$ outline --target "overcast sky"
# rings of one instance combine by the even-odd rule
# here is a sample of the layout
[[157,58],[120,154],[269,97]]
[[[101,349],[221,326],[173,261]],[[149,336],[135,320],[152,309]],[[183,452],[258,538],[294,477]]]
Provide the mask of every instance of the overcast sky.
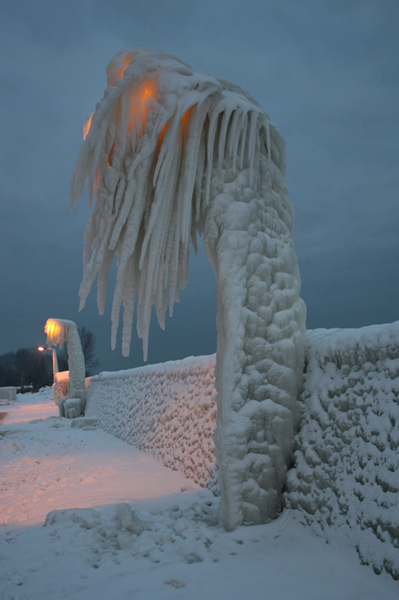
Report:
[[[106,64],[120,49],[146,47],[174,54],[197,69],[227,79],[249,90],[284,135],[287,145],[287,180],[296,215],[295,240],[302,280],[302,294],[308,309],[307,327],[356,327],[399,320],[399,36],[399,2],[395,0],[195,0],[99,0],[2,0],[0,4],[0,129],[1,133],[0,242],[1,261],[0,354],[45,342],[43,330],[47,317],[69,318],[94,331],[102,371],[142,365],[141,342],[134,333],[130,358],[122,358],[120,344],[113,353],[110,349],[110,301],[103,316],[98,316],[94,288],[84,310],[78,314],[78,291],[82,270],[83,231],[90,215],[85,195],[71,216],[69,209],[69,177],[82,140],[82,125],[104,93]],[[154,318],[151,325],[149,363],[216,351],[215,304],[216,289],[213,272],[202,251],[190,264],[190,281],[163,333]]]

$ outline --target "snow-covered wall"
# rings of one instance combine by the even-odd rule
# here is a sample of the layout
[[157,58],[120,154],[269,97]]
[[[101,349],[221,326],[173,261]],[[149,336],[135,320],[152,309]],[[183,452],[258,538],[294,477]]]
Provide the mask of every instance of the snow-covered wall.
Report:
[[302,425],[296,440],[295,468],[288,472],[286,505],[297,510],[301,519],[328,538],[333,528],[357,548],[362,561],[371,565],[379,572],[384,569],[399,579],[399,321],[388,325],[367,327],[355,330],[316,330],[308,333],[307,370],[302,398],[303,416]]
[[130,443],[160,459],[165,465],[179,471],[202,486],[217,490],[215,451],[213,437],[216,424],[215,379],[214,373],[215,355],[211,355],[152,365],[114,373],[105,372],[91,378],[87,390],[86,416],[97,417],[102,428],[119,438]]
[[[377,570],[385,569],[399,577],[399,321],[389,325],[368,327],[355,330],[317,330],[308,332],[307,363],[304,391],[301,398],[302,424],[296,439],[295,467],[289,471],[286,496],[286,506],[296,510],[299,518],[327,537],[340,534],[358,548],[361,559],[371,564]],[[87,394],[87,416],[97,416],[101,425],[105,430],[159,458],[165,465],[178,470],[199,484],[217,491],[215,454],[213,436],[216,423],[216,408],[214,382],[215,355],[103,374],[91,378]]]

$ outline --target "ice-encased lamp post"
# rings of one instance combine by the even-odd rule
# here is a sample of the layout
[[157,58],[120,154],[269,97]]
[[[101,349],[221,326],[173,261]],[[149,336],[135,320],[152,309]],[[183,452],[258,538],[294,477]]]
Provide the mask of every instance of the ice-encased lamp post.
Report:
[[144,49],[119,53],[108,65],[106,92],[85,125],[83,142],[71,177],[71,209],[77,203],[87,178],[90,199],[94,194],[95,207],[84,235],[84,272],[79,294],[82,308],[96,276],[98,276],[98,307],[103,313],[108,274],[115,254],[119,255],[112,311],[111,344],[115,348],[120,309],[123,302],[122,354],[129,355],[135,298],[137,292],[137,328],[147,358],[148,333],[152,304],[163,329],[167,304],[171,315],[180,289],[187,285],[190,240],[196,250],[196,233],[203,234],[206,254],[214,269],[217,285],[217,355],[216,362],[217,424],[215,439],[221,496],[220,523],[230,531],[239,524],[263,523],[278,514],[288,464],[291,460],[294,431],[299,419],[297,395],[302,382],[306,307],[300,297],[300,279],[292,236],[293,213],[283,176],[285,169],[285,140],[254,99],[238,86],[196,71],[173,56]]
[[[65,341],[67,344],[67,348],[69,375],[69,397],[73,400],[80,399],[79,408],[72,406],[72,414],[78,416],[85,411],[85,362],[80,338],[78,329],[75,323],[69,320],[51,318],[46,321],[44,332],[47,334],[47,346],[55,346],[58,344],[61,349]],[[61,406],[60,414],[64,408]]]

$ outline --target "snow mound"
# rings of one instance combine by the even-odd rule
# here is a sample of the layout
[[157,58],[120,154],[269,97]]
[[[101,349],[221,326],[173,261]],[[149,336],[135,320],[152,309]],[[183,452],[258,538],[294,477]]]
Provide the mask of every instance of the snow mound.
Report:
[[286,506],[297,509],[301,519],[328,538],[338,534],[348,539],[357,549],[362,561],[371,565],[378,573],[384,569],[399,579],[399,321],[388,325],[367,327],[355,330],[316,330],[308,333],[308,361],[302,398],[303,410],[302,426],[296,439],[295,466],[288,474],[286,499]]
[[62,538],[68,530],[73,530],[73,536],[82,538],[87,548],[86,561],[92,566],[97,568],[104,555],[114,555],[124,550],[136,558],[146,558],[153,563],[183,561],[189,564],[202,562],[206,556],[213,555],[211,546],[215,537],[218,533],[218,501],[209,492],[202,494],[203,500],[197,501],[188,506],[175,504],[169,507],[151,511],[139,509],[133,505],[123,503],[112,506],[108,511],[100,511],[93,509],[71,509],[50,511],[45,520],[44,527],[49,528],[49,535],[59,539],[62,546],[66,542]]

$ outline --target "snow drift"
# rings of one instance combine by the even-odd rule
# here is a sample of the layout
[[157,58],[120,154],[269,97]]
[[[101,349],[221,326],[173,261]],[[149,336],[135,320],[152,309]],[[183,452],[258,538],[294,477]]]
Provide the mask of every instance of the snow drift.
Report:
[[151,309],[154,304],[161,328],[168,302],[171,315],[181,287],[187,285],[190,238],[195,249],[197,234],[204,234],[204,246],[215,273],[217,285],[217,348],[216,371],[217,408],[216,453],[220,476],[222,526],[232,529],[240,523],[260,523],[275,517],[281,506],[281,493],[291,456],[294,430],[298,422],[297,394],[302,381],[305,308],[299,296],[300,280],[292,237],[293,214],[283,177],[285,169],[284,139],[263,111],[247,92],[228,82],[197,72],[176,58],[157,51],[122,51],[109,63],[105,95],[85,126],[85,137],[71,179],[71,208],[78,201],[87,178],[90,195],[95,196],[95,207],[85,233],[84,272],[79,294],[82,308],[96,276],[98,280],[98,306],[103,313],[108,276],[115,253],[119,256],[113,304],[111,343],[115,348],[120,311],[123,302],[122,353],[129,354],[135,302],[137,292],[137,327],[146,358]]

